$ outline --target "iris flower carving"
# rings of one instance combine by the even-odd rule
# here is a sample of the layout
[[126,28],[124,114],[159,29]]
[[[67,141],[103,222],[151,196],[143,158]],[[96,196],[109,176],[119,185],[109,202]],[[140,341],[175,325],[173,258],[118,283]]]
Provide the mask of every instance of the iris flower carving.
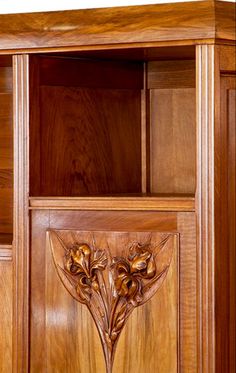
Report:
[[[132,240],[128,246],[119,248],[124,255],[120,256],[113,256],[107,240],[107,246],[101,249],[97,247],[93,233],[89,240],[80,240],[80,233],[87,238],[89,233],[70,231],[50,230],[49,237],[54,261],[59,277],[68,291],[77,301],[86,305],[91,314],[99,332],[103,347],[107,373],[111,373],[117,344],[124,325],[134,308],[147,302],[158,290],[165,278],[169,268],[173,251],[173,241],[168,239],[172,236],[165,234],[159,236],[156,232],[156,237],[160,237],[156,244],[151,244],[151,238],[144,243],[136,242]],[[117,235],[128,234],[115,232],[104,232],[107,237]],[[145,232],[143,237],[148,237]]]
[[151,279],[155,276],[156,272],[156,266],[154,258],[153,253],[148,250],[146,245],[141,245],[138,243],[134,243],[130,249],[130,254],[127,259],[120,257],[115,257],[111,266],[113,273],[114,280],[117,293],[120,297],[124,297],[135,306],[143,300],[143,296],[142,292],[143,286],[143,279]]
[[99,286],[97,274],[98,271],[102,271],[106,268],[107,262],[107,257],[105,251],[99,250],[92,250],[90,246],[85,243],[75,245],[66,252],[64,269],[69,275],[73,276],[74,280],[77,281],[76,290],[81,302],[85,303],[89,302],[92,294],[92,290],[99,291]]

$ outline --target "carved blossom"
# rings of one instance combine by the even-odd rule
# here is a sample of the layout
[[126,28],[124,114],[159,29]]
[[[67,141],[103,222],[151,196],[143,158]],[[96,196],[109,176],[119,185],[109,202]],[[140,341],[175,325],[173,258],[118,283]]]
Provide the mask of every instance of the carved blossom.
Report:
[[147,249],[147,245],[142,245],[138,243],[134,243],[130,249],[130,254],[127,259],[122,257],[117,257],[113,258],[111,267],[113,274],[114,281],[116,290],[118,295],[125,298],[135,306],[143,300],[143,296],[142,292],[143,286],[143,279],[151,279],[155,276],[156,272],[156,266],[153,254]]
[[88,244],[83,243],[81,244],[76,244],[71,248],[68,251],[65,256],[65,260],[64,269],[69,275],[73,276],[75,282],[77,282],[76,287],[77,292],[81,302],[89,302],[92,294],[92,290],[99,291],[99,285],[97,275],[97,271],[102,271],[106,268],[107,262],[107,257],[105,252],[101,250],[92,250]]

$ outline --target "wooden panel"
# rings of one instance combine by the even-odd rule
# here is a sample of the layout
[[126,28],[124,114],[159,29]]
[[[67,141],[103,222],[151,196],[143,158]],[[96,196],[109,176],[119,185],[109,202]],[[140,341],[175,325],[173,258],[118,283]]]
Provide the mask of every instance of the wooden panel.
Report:
[[[58,230],[52,230],[48,231],[49,244],[46,250],[52,250],[54,262],[57,268],[57,275],[55,271],[51,274],[56,282],[55,276],[59,275],[61,281],[71,295],[78,301],[85,304],[89,309],[98,326],[106,359],[107,372],[111,373],[113,357],[119,361],[120,357],[116,355],[116,347],[122,351],[123,358],[122,363],[125,367],[124,371],[132,371],[136,366],[136,371],[143,372],[153,369],[161,372],[169,369],[173,372],[177,371],[178,312],[178,286],[177,235],[157,232],[129,232]],[[84,268],[84,276],[89,279],[88,271],[97,263],[99,267],[91,283],[97,285],[97,292],[91,287],[91,296],[87,298],[87,289],[82,284],[78,292],[77,277],[74,273],[74,264],[71,268],[69,262],[74,259],[74,249],[70,250],[75,246],[80,250],[88,250],[91,254]],[[142,314],[142,320],[138,318],[135,308],[153,299],[154,303],[148,313],[153,322],[146,325],[147,309]],[[126,328],[126,320],[129,324],[130,318],[133,322],[132,333],[126,334],[125,344],[120,346],[119,337]],[[60,372],[62,368],[56,352],[51,345],[53,359],[47,364]],[[136,261],[145,260],[144,256],[149,258],[145,261],[149,269],[147,275],[138,269],[134,269]],[[142,350],[142,339],[145,344],[149,334],[152,347],[146,355]],[[132,281],[132,290],[136,288],[134,293],[126,289],[126,280]],[[64,255],[69,251],[72,255],[68,262]],[[46,331],[50,333],[53,328],[49,323]],[[159,296],[159,289],[163,282],[161,300]],[[158,333],[161,324],[165,332]],[[139,357],[140,361],[137,366],[136,353]],[[63,268],[68,268],[66,276]],[[122,289],[118,282],[122,279]],[[144,324],[141,331],[140,322]],[[149,357],[155,356],[152,362]],[[157,297],[159,300],[157,305],[155,301]],[[165,283],[168,277],[169,285]],[[122,325],[119,317],[123,318]],[[122,272],[122,265],[126,266]],[[170,350],[166,355],[166,348]],[[53,343],[55,337],[50,340]],[[130,360],[128,365],[126,360]]]
[[1,189],[0,190],[0,213],[1,211],[0,218],[0,233],[2,233],[9,234],[13,232],[13,200],[12,202],[13,197],[13,193],[12,189],[8,188],[3,188]]
[[177,229],[180,233],[180,246],[181,250],[180,261],[180,326],[180,372],[198,372],[198,362],[197,358],[198,354],[197,339],[197,332],[196,334],[197,327],[197,278],[196,251],[196,231],[195,214],[191,213],[178,213],[178,227]]
[[128,321],[126,326],[120,337],[115,358],[113,372],[116,373],[122,372],[127,373],[131,372],[138,373],[145,373],[154,372],[158,373],[169,372],[174,373],[178,371],[178,326],[179,322],[178,307],[178,253],[176,249],[167,276],[162,286],[153,297],[144,306],[136,308]]
[[[88,311],[83,306],[79,304],[66,292],[60,281],[55,281],[55,271],[50,250],[46,250],[46,230],[49,225],[49,221],[48,212],[38,212],[33,218],[32,232],[33,240],[31,268],[31,286],[33,290],[31,293],[31,342],[30,346],[31,352],[31,368],[32,372],[56,372],[72,372],[105,371],[105,365],[103,361],[103,354],[98,335],[92,319]],[[96,354],[92,353],[96,350]]]
[[215,191],[215,207],[216,221],[215,238],[216,242],[215,263],[216,288],[215,292],[216,302],[216,342],[217,372],[226,371],[235,372],[236,367],[235,354],[235,302],[235,236],[235,151],[236,147],[235,140],[235,97],[236,81],[235,76],[221,76],[220,81],[220,106],[221,112],[219,121],[216,128],[219,135],[215,145],[217,173],[217,185]]
[[216,27],[216,38],[219,39],[225,39],[236,40],[236,33],[235,29],[236,23],[236,6],[234,1],[230,2],[229,1],[228,6],[225,7],[224,1],[216,1],[215,4]]
[[1,67],[1,59],[0,62],[0,92],[4,92],[3,91],[7,92],[11,92],[12,90],[12,68],[10,67]]
[[236,70],[236,47],[234,46],[220,46],[219,48],[220,68],[221,72],[235,72]]
[[46,56],[38,58],[40,73],[40,85],[55,86],[61,86],[91,88],[123,89],[143,89],[143,66],[141,62],[131,62],[101,61],[97,60],[93,61],[88,59],[81,60],[74,58],[65,58],[47,57]]
[[12,95],[8,93],[0,93],[0,170],[5,169],[13,169],[13,136],[12,115]]
[[[167,232],[171,229],[176,230],[172,222],[173,214],[152,213],[153,219],[149,218],[149,227],[147,222],[148,218],[145,213],[112,213],[87,212],[85,217],[84,213],[70,212],[56,212],[49,215],[48,211],[33,211],[32,216],[32,240],[31,273],[31,367],[32,371],[44,371],[73,372],[78,371],[82,372],[105,371],[104,360],[98,336],[90,316],[84,307],[74,301],[67,293],[57,278],[50,251],[46,243],[46,231],[49,227],[57,229],[61,226],[79,229],[84,228],[88,230],[109,227],[108,237],[113,237],[112,228],[121,231],[124,226],[129,227],[130,231],[138,228],[139,232],[144,229],[149,231],[153,227],[157,230],[164,228]],[[124,330],[118,345],[114,366],[114,372],[122,371],[127,372],[147,372],[151,369],[162,372],[169,369],[173,372],[177,371],[177,360],[178,312],[176,307],[178,287],[177,278],[178,274],[177,255],[172,261],[165,283],[151,302],[133,312]],[[104,234],[99,236],[96,232],[96,242],[100,247],[106,240]],[[110,241],[109,246],[111,251],[117,240]],[[152,348],[147,348],[147,340]],[[67,214],[67,225],[64,218]],[[145,236],[151,235],[146,231]],[[166,311],[162,312],[165,304]],[[166,355],[166,348],[170,350]],[[125,217],[130,214],[129,220]],[[138,233],[140,238],[143,233]],[[43,355],[46,359],[39,358]],[[136,223],[139,219],[139,227]],[[188,224],[186,219],[185,227]],[[72,235],[72,240],[76,236]],[[139,327],[141,321],[142,328]],[[122,214],[125,221],[121,218]],[[116,249],[120,252],[120,248]]]
[[0,93],[0,233],[11,234],[13,230],[13,189],[12,191],[13,183],[13,136],[12,113],[12,93],[1,93],[5,90],[6,91],[9,87],[5,86],[8,84],[7,79],[11,79],[11,75],[12,73],[11,68],[9,68],[11,72],[9,76],[7,68],[0,68],[0,74],[6,70],[6,74],[1,76],[6,78],[4,81],[6,84],[1,86],[1,81],[0,84],[0,90],[2,90]]
[[[34,195],[72,196],[98,194],[141,192],[141,156],[140,121],[141,115],[140,110],[140,92],[135,90],[98,90],[41,86],[41,130],[40,134],[41,172],[36,176],[40,178],[40,190],[36,190],[32,187]],[[34,159],[34,149],[32,149],[31,168],[35,168]],[[32,186],[35,180],[31,178]]]
[[151,192],[156,193],[195,193],[195,156],[196,142],[195,109],[195,91],[192,87],[182,89],[157,89],[151,90],[151,161]]
[[[149,43],[157,41],[166,41],[192,40],[192,44],[198,39],[215,39],[215,2],[209,1],[193,2],[189,3],[165,4],[128,7],[118,7],[103,9],[54,12],[32,14],[4,15],[0,15],[0,43],[1,49],[15,49],[19,48],[26,50],[31,48],[54,47],[72,46],[75,50],[80,46],[91,45],[89,46],[128,43]],[[230,6],[227,3],[224,5],[226,13]],[[221,29],[228,25],[222,24]]]
[[236,275],[236,265],[235,267],[236,259],[236,202],[236,80],[234,77],[234,83],[235,89],[230,89],[228,92],[228,115],[229,135],[228,158],[228,183],[229,187],[228,196],[228,210],[229,232],[229,249],[230,253],[229,262],[230,262],[229,269],[229,284],[230,292],[229,297],[230,301],[229,310],[229,315],[230,345],[230,371],[235,373],[236,369],[236,359],[235,355],[236,343],[236,336],[234,332],[236,329],[236,285],[235,281]]
[[[137,212],[109,211],[74,211],[73,214],[69,211],[50,211],[50,228],[63,229],[77,229],[86,230],[88,226],[92,230],[103,230],[106,226],[106,230],[137,231],[154,230],[163,231],[161,232],[176,230],[177,226],[176,213],[162,213],[148,212],[142,211],[139,215]],[[38,211],[32,211],[32,214],[36,214]]]
[[185,60],[175,61],[154,61],[148,63],[148,75],[147,88],[152,89],[157,88],[155,89],[188,88],[195,88],[195,60]]
[[0,312],[1,316],[0,329],[0,369],[1,373],[7,373],[12,371],[12,263],[9,261],[2,261],[0,256]]

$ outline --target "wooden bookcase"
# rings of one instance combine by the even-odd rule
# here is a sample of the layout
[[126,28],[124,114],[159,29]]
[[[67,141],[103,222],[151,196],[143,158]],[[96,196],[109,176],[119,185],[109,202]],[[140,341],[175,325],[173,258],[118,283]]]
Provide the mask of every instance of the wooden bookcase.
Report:
[[29,14],[0,15],[0,310],[3,318],[0,327],[0,371],[17,373],[36,372],[96,373],[100,372],[175,373],[235,373],[235,226],[236,222],[235,181],[236,156],[235,145],[236,62],[235,57],[235,4],[218,1],[196,2]]

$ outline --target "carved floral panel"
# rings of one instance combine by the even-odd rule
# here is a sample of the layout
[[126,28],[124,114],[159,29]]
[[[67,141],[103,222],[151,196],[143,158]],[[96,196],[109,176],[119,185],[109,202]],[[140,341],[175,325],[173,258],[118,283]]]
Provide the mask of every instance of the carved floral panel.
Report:
[[54,262],[59,278],[69,293],[79,302],[87,306],[97,327],[101,340],[106,363],[107,372],[111,373],[117,344],[124,325],[134,309],[146,303],[158,290],[166,278],[173,256],[176,239],[176,234],[149,232],[92,232],[65,230],[49,230],[48,235]]

